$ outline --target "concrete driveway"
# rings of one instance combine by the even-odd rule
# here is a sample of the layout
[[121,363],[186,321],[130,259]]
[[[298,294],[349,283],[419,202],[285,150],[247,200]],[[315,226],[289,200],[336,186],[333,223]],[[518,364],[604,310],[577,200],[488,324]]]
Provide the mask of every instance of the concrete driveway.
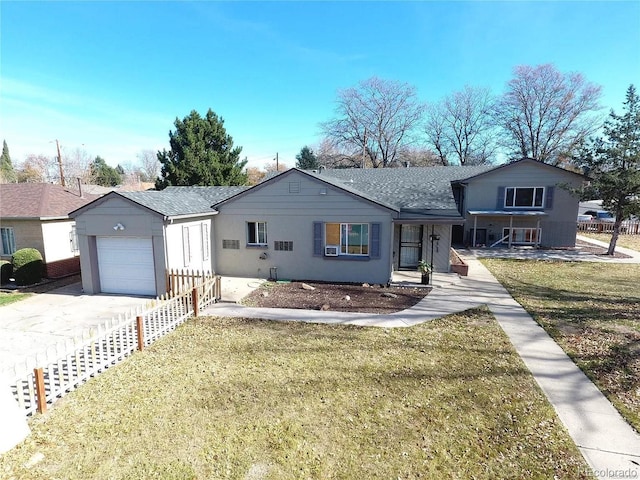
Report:
[[83,295],[80,283],[74,283],[46,293],[35,294],[31,297],[15,303],[0,307],[0,375],[10,379],[14,377],[14,368],[21,372],[27,368],[27,360],[31,369],[36,357],[43,358],[47,351],[54,349],[56,345],[80,337],[91,329],[103,324],[119,314],[127,314],[136,308],[143,307],[153,299],[149,297],[113,295]]

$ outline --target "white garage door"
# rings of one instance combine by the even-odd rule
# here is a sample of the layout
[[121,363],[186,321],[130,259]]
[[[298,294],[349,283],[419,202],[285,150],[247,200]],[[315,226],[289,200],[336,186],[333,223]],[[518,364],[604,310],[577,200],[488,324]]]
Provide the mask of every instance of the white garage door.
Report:
[[97,237],[97,251],[101,290],[105,293],[115,293],[145,295],[156,295],[152,242],[150,238]]

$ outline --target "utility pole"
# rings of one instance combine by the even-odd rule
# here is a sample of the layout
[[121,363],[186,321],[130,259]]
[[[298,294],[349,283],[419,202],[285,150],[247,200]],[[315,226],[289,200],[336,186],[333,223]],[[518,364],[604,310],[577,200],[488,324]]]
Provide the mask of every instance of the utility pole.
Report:
[[276,173],[279,172],[279,155],[277,151],[276,156]]
[[60,149],[60,146],[58,141],[56,138],[57,156],[59,166],[60,180],[63,187],[65,186],[65,181],[63,171],[63,167]]

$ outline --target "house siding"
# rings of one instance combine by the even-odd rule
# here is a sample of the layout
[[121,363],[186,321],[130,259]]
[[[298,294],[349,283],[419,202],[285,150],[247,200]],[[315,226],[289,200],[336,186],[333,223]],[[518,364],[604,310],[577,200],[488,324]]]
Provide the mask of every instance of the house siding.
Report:
[[[548,188],[553,186],[553,198],[551,208],[548,207],[549,199],[545,199],[545,208],[532,210],[543,210],[547,215],[539,217],[513,217],[513,227],[524,227],[535,228],[539,219],[542,231],[541,245],[547,247],[566,247],[575,245],[576,231],[576,222],[578,211],[578,201],[563,185],[578,187],[582,180],[574,174],[531,161],[517,163],[490,172],[470,180],[465,192],[463,213],[466,219],[464,240],[469,244],[473,235],[474,217],[468,214],[468,210],[518,210],[504,208],[504,187],[546,187],[545,197],[548,193]],[[509,227],[510,217],[486,216],[478,216],[477,221],[477,229],[487,229],[487,245],[502,238],[502,229]]]
[[[183,269],[213,272],[213,254],[211,246],[211,238],[212,222],[210,218],[203,220],[188,220],[178,221],[166,226],[167,267],[170,269]],[[183,229],[188,229],[189,233],[189,241],[191,253],[189,261],[185,262]],[[205,250],[203,247],[202,228],[205,224],[210,232],[207,240],[209,247],[209,257],[205,259],[203,254]]]
[[[46,262],[44,242],[41,223],[40,219],[27,220],[11,219],[2,219],[1,226],[4,228],[13,228],[14,233],[15,245],[16,250],[27,248],[35,248],[41,253]],[[3,251],[2,259],[11,260],[11,254],[5,254]]]
[[71,232],[75,222],[71,220],[67,221],[47,221],[42,223],[42,233],[44,242],[44,251],[43,255],[48,263],[63,260],[74,257],[75,255],[71,248]]
[[[216,272],[223,275],[249,277],[268,278],[276,272],[278,279],[315,280],[351,282],[388,283],[391,275],[391,211],[360,198],[352,196],[340,190],[298,172],[293,172],[288,175],[283,175],[245,195],[241,195],[220,206],[215,231]],[[380,223],[380,258],[362,257],[336,257],[314,256],[314,222],[330,223]],[[247,222],[267,222],[267,246],[247,246]],[[275,251],[274,241],[293,242],[293,251]],[[238,240],[240,249],[223,248],[223,240]]]

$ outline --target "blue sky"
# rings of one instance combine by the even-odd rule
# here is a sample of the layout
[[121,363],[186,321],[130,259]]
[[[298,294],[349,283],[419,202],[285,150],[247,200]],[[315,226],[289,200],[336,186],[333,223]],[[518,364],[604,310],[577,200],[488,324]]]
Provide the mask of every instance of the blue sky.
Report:
[[57,138],[66,152],[81,146],[93,156],[100,155],[111,165],[133,162],[140,150],[168,148],[168,133],[176,117],[184,118],[193,108],[203,114],[210,108],[225,120],[225,127],[252,166],[262,167],[279,153],[280,160],[292,167],[302,146],[315,146],[321,138],[318,124],[333,116],[337,91],[373,76],[405,82],[415,86],[422,101],[434,101],[467,85],[489,87],[495,94],[503,91],[514,66],[553,63],[562,72],[581,71],[589,81],[603,86],[602,106],[620,111],[626,88],[633,82],[640,89],[640,1],[432,2],[303,2],[125,1],[41,2],[0,1],[0,137],[6,139],[15,165],[29,153],[53,155]]

